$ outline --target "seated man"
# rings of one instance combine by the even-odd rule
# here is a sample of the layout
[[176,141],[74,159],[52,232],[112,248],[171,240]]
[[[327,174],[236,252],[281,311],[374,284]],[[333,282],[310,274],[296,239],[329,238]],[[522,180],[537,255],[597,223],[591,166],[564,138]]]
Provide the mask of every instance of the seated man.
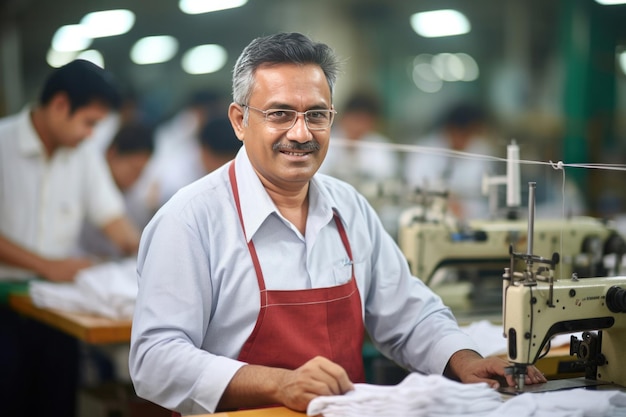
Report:
[[[450,311],[422,281],[410,275],[408,263],[363,196],[345,182],[317,173],[328,148],[334,112],[332,96],[339,64],[330,48],[296,33],[283,33],[252,40],[237,60],[233,73],[233,100],[228,113],[235,132],[244,145],[234,160],[178,192],[156,215],[144,231],[138,257],[139,290],[131,338],[130,371],[138,395],[183,414],[199,414],[218,410],[281,404],[295,410],[305,410],[312,399],[320,395],[343,394],[365,379],[362,351],[365,330],[383,353],[410,371],[444,374],[464,382],[485,382],[497,387],[496,377],[505,377],[506,360],[480,357],[472,340],[460,330]],[[526,383],[546,381],[538,370],[530,368]]]

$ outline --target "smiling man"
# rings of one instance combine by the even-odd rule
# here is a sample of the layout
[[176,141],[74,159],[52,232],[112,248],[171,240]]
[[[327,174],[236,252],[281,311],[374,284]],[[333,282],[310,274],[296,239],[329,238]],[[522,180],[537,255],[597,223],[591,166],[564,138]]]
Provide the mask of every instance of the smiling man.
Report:
[[[481,358],[472,342],[458,327],[447,306],[417,278],[411,276],[405,258],[381,224],[371,206],[350,185],[317,172],[327,152],[334,114],[332,97],[338,66],[331,48],[297,33],[282,33],[253,40],[243,51],[233,70],[233,101],[228,112],[235,134],[244,143],[235,160],[178,192],[156,215],[144,231],[138,257],[139,289],[131,341],[130,370],[138,395],[183,414],[199,414],[218,410],[280,404],[302,411],[315,396],[346,393],[365,378],[361,347],[366,330],[382,352],[408,369],[425,373],[438,373],[467,382],[485,381],[497,387],[496,376],[504,377],[506,362],[495,358]],[[533,367],[529,372],[528,384],[545,380]]]

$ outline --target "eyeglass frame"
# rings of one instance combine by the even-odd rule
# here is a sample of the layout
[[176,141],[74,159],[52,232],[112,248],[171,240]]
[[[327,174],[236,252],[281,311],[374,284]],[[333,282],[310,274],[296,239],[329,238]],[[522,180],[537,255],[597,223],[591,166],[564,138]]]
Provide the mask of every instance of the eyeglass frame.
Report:
[[[303,115],[306,127],[311,131],[320,131],[328,129],[332,126],[335,117],[337,113],[337,111],[333,109],[313,109],[302,112],[297,111],[292,109],[276,108],[270,108],[265,110],[248,105],[249,104],[238,103],[241,107],[245,108],[249,108],[257,111],[264,115],[264,120],[267,124],[267,115],[273,111],[277,111],[290,112],[295,113],[292,125],[286,128],[273,127],[274,129],[281,130],[288,130],[292,129],[295,125],[298,119],[298,115]],[[309,125],[309,121],[307,117],[307,113],[319,111],[329,112],[330,116],[330,120],[328,126],[324,127],[313,127],[313,128]]]

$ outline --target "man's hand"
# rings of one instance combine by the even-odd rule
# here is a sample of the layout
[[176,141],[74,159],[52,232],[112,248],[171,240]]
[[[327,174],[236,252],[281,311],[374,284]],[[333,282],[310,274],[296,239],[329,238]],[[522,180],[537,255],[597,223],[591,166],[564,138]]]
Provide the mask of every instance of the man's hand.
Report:
[[353,385],[344,369],[340,366],[323,357],[315,357],[296,370],[285,373],[279,383],[278,393],[280,402],[290,408],[299,411],[305,411],[310,401],[318,396],[340,395],[353,389]]
[[70,259],[52,260],[46,261],[46,266],[40,271],[40,275],[47,280],[54,282],[69,282],[73,281],[77,273],[81,270],[94,265],[91,260],[84,258],[68,258]]
[[[469,350],[462,350],[455,353],[450,359],[444,373],[446,376],[457,379],[465,383],[487,382],[494,389],[499,388],[500,384],[494,377],[504,378],[509,386],[514,386],[515,382],[511,374],[506,374],[505,369],[510,364],[505,360],[498,357],[493,357],[483,358],[476,352]],[[545,377],[535,366],[529,366],[525,381],[527,385],[547,382]]]
[[234,376],[223,394],[219,404],[220,409],[252,408],[267,405],[280,404],[297,411],[305,411],[310,401],[317,396],[326,395],[339,395],[353,389],[353,385],[344,369],[337,364],[323,357],[315,357],[296,369],[291,370],[254,365],[243,366]]

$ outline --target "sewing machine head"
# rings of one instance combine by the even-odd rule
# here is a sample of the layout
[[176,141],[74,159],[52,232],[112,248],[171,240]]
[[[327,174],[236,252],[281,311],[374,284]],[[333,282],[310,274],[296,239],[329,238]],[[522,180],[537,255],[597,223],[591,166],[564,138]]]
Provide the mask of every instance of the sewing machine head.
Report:
[[[623,360],[626,349],[626,276],[583,278],[569,277],[565,279],[556,279],[554,272],[560,258],[556,253],[549,260],[533,254],[533,237],[534,213],[531,206],[534,202],[529,201],[528,246],[526,253],[520,253],[510,250],[510,263],[503,276],[503,329],[507,342],[507,355],[512,364],[510,370],[520,391],[524,389],[524,377],[528,366],[536,363],[554,335],[579,332],[595,331],[599,333],[583,333],[583,341],[573,338],[569,354],[576,354],[587,369],[586,377],[626,387],[626,373]],[[523,270],[518,271],[518,265],[523,265]]]

